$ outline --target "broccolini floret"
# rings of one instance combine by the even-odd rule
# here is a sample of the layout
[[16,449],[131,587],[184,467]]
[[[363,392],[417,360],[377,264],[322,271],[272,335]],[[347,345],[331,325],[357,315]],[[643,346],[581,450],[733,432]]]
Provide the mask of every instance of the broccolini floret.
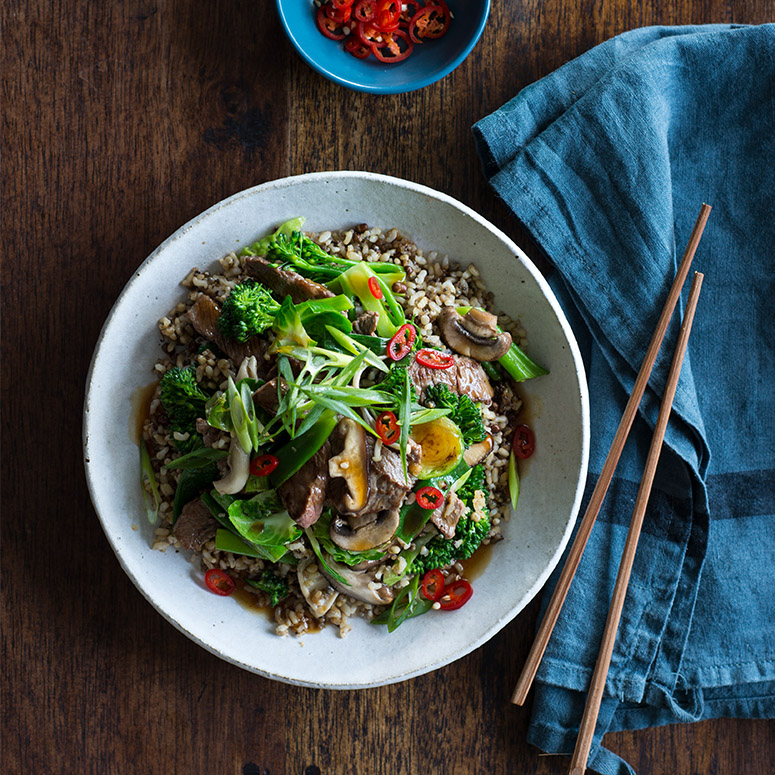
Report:
[[247,582],[252,586],[266,593],[270,596],[270,605],[275,608],[289,593],[288,583],[286,579],[277,575],[268,569],[264,569],[257,579],[247,579]]
[[468,559],[478,549],[490,528],[490,518],[485,514],[477,522],[470,516],[461,518],[456,528],[455,534],[452,539],[447,539],[440,535],[429,542],[426,546],[428,553],[418,555],[412,562],[408,572],[423,574],[435,568],[442,568],[449,565],[454,561]]
[[[386,392],[398,397],[402,394],[405,383],[407,368],[404,366],[393,366],[383,380],[375,386],[379,390]],[[417,393],[410,379],[409,385],[412,402],[417,400]]]
[[473,467],[468,478],[457,490],[457,495],[467,506],[471,507],[474,495],[476,491],[487,492],[485,467],[480,463]]
[[450,410],[449,419],[459,427],[463,435],[464,441],[468,446],[486,439],[487,433],[480,409],[468,395],[456,395],[444,382],[428,386],[425,391],[426,402],[430,402],[437,408],[446,408]]
[[249,280],[236,285],[224,302],[217,326],[225,338],[245,342],[252,336],[262,333],[273,324],[275,315],[280,308],[280,303],[273,298],[270,291],[261,284]]
[[172,367],[163,376],[160,383],[160,400],[169,419],[170,428],[181,434],[189,433],[189,438],[187,443],[176,442],[176,447],[181,451],[190,451],[198,437],[195,424],[198,417],[205,417],[205,405],[211,396],[204,392],[196,381],[194,367]]

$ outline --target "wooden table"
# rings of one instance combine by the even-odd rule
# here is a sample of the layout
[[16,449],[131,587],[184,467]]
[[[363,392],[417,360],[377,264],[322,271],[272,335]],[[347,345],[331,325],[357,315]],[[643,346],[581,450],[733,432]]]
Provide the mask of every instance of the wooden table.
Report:
[[[308,70],[284,39],[272,2],[257,0],[132,0],[121,3],[33,0],[3,4],[3,425],[3,773],[231,773],[238,775],[564,773],[568,759],[541,755],[524,741],[530,709],[511,706],[508,698],[532,638],[537,608],[533,604],[486,645],[451,666],[406,683],[360,692],[334,692],[292,687],[255,676],[214,658],[167,624],[146,602],[121,570],[99,526],[85,487],[81,450],[81,413],[86,372],[97,335],[114,300],[136,267],[163,239],[196,214],[234,192],[273,178],[316,170],[363,169],[416,180],[457,197],[495,222],[539,260],[538,252],[487,188],[471,139],[469,127],[527,85],[612,35],[641,25],[722,22],[760,23],[775,18],[774,0],[576,3],[557,0],[495,1],[486,33],[469,59],[446,79],[417,93],[379,98],[346,91]],[[773,722],[725,720],[607,736],[606,743],[644,773],[770,774],[775,751]]]

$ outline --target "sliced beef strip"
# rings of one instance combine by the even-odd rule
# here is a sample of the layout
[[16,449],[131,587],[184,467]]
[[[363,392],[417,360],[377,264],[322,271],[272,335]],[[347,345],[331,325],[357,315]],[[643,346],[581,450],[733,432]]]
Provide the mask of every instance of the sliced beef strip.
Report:
[[286,270],[275,267],[261,257],[252,257],[245,260],[244,271],[275,292],[280,299],[290,295],[293,302],[297,304],[310,299],[332,298],[335,294],[320,284],[303,277],[296,272]]
[[442,383],[447,384],[455,393],[468,395],[473,401],[489,405],[492,400],[494,392],[488,377],[479,363],[465,356],[454,355],[454,365],[446,369],[433,369],[422,365],[415,360],[407,367],[410,379],[422,401],[426,388],[432,385]]
[[446,495],[442,504],[431,513],[430,520],[447,539],[454,537],[457,525],[460,519],[465,515],[467,508],[463,502],[453,491]]
[[373,311],[365,311],[358,316],[353,322],[353,331],[358,334],[372,336],[376,332],[379,316],[377,312]]
[[197,418],[196,423],[196,430],[203,438],[204,445],[207,447],[213,447],[216,441],[223,437],[227,433],[209,425],[205,419],[201,418]]
[[258,337],[253,337],[244,343],[233,340],[228,340],[221,334],[217,323],[221,310],[220,306],[209,296],[202,294],[187,312],[187,316],[196,332],[213,343],[230,358],[237,368],[245,358],[254,355],[259,364],[263,363],[263,357],[266,343]]
[[375,441],[371,434],[366,434],[367,458],[369,462],[369,494],[365,505],[358,514],[358,519],[366,519],[367,515],[373,515],[368,518],[372,520],[375,513],[400,507],[406,495],[413,485],[416,478],[409,473],[408,480],[404,477],[400,454],[392,449],[383,445],[378,460],[374,460]]
[[328,440],[315,455],[302,466],[299,471],[277,488],[277,494],[291,517],[302,528],[309,527],[319,519],[326,497],[326,493],[329,480],[328,467],[328,461],[331,456],[331,447]]
[[[253,394],[254,403],[268,412],[272,414],[276,414],[279,404],[278,400],[277,383],[278,376],[273,378],[258,388]],[[288,391],[287,383],[281,377],[281,389],[284,393]]]
[[219,525],[207,507],[200,499],[196,498],[184,506],[173,528],[173,534],[185,548],[199,552],[207,542],[214,538]]
[[[229,436],[228,432],[222,431],[209,425],[205,419],[201,418],[197,418],[196,423],[196,431],[202,436],[204,445],[209,448],[214,446],[216,441]],[[218,471],[224,476],[229,470],[227,457],[217,460]]]

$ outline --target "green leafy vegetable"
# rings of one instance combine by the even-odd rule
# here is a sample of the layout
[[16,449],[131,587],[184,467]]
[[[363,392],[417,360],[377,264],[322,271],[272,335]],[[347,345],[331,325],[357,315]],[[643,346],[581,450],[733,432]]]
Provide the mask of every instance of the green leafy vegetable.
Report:
[[266,255],[277,238],[281,234],[289,236],[295,231],[300,231],[306,219],[303,217],[298,217],[284,222],[277,228],[275,232],[242,249],[239,256]]
[[471,516],[461,518],[457,525],[454,537],[448,540],[439,535],[427,544],[428,553],[424,555],[418,555],[411,564],[410,571],[423,574],[431,569],[444,567],[455,561],[470,558],[479,547],[482,541],[489,531],[490,525],[490,517],[486,515],[476,522]]
[[383,583],[387,586],[391,586],[395,584],[411,571],[415,558],[420,555],[423,546],[427,545],[434,537],[434,532],[427,532],[417,536],[410,547],[401,551],[397,558],[404,561],[400,566],[404,569],[400,570],[393,570],[400,565],[394,564],[393,568],[383,575]]
[[[385,392],[389,393],[397,398],[402,395],[408,376],[408,372],[406,366],[400,365],[393,365],[384,379],[376,385],[376,388]],[[410,398],[413,402],[417,402],[417,395],[413,384],[409,381]]]
[[213,516],[223,528],[233,534],[237,531],[228,519],[228,507],[237,499],[233,496],[227,495],[222,495],[214,489],[209,492],[203,492],[200,496],[201,501],[207,506]]
[[343,313],[353,308],[353,302],[346,296],[342,294],[329,298],[309,300],[295,306],[304,329],[316,342],[328,336],[327,327],[329,326],[348,334],[352,331],[352,323]]
[[[151,524],[156,524],[160,503],[160,497],[156,477],[152,465],[150,456],[145,442],[141,438],[140,445],[141,475],[141,483],[147,518]],[[149,493],[145,486],[146,481],[151,492]]]
[[248,500],[236,500],[228,507],[228,517],[242,538],[254,545],[281,547],[301,537],[301,530],[284,509],[274,491],[265,491]]
[[512,449],[509,457],[508,468],[508,481],[509,491],[512,509],[516,510],[520,491],[520,482],[516,460],[516,457]]
[[376,367],[379,371],[388,372],[388,367],[370,349],[342,331],[331,327],[327,327],[327,333],[333,338],[336,343],[346,351],[354,355],[358,355],[362,353],[365,359],[370,365]]
[[[380,337],[392,337],[396,332],[399,326],[406,322],[403,309],[383,279],[377,275],[373,268],[380,265],[364,262],[357,262],[339,276],[336,284],[346,294],[352,297],[357,297],[365,310],[374,312],[378,314],[377,333]],[[377,298],[372,291],[369,282],[373,279],[379,286],[382,298]]]
[[277,337],[276,346],[287,345],[296,345],[305,348],[311,344],[312,340],[305,330],[297,309],[291,300],[290,296],[286,296],[275,316],[272,327]]
[[280,308],[280,304],[273,297],[269,289],[252,280],[247,280],[234,287],[224,302],[218,321],[218,328],[227,339],[245,342],[251,337],[262,333],[272,326],[276,314]]
[[225,529],[218,529],[216,533],[215,545],[218,550],[240,555],[267,560],[271,562],[278,562],[291,563],[295,562],[293,556],[286,552],[282,554],[278,557],[276,552],[270,551],[276,547],[268,547],[252,545],[230,531]]
[[200,447],[165,464],[165,468],[170,469],[188,470],[200,468],[208,465],[217,460],[226,458],[229,454],[227,450],[216,449],[209,447]]
[[411,412],[410,421],[410,426],[420,425],[428,423],[450,414],[450,410],[445,408],[420,408]]
[[172,367],[163,376],[160,383],[160,399],[169,419],[171,429],[180,434],[190,434],[187,442],[176,442],[176,447],[182,451],[187,452],[194,448],[195,444],[199,442],[200,438],[196,431],[196,419],[205,416],[205,406],[210,396],[201,389],[196,380],[194,367]]
[[304,529],[305,533],[322,569],[326,572],[327,575],[345,586],[350,586],[346,579],[333,569],[327,561],[323,554],[318,540],[312,528],[309,527]]
[[420,593],[419,575],[415,575],[411,582],[399,591],[389,609],[371,620],[371,624],[386,625],[390,634],[406,620],[423,614],[430,610],[433,604]]
[[191,468],[183,470],[176,487],[173,504],[173,524],[176,522],[184,506],[195,498],[206,488],[210,486],[219,476],[219,471],[216,463],[210,462],[201,467]]
[[509,374],[516,382],[525,381],[525,380],[549,374],[548,370],[542,367],[533,361],[516,345],[512,343],[511,347],[504,356],[497,361]]
[[480,463],[470,469],[466,478],[463,482],[457,486],[456,492],[458,496],[466,505],[470,507],[475,493],[477,491],[487,492],[486,477],[486,473],[484,465]]
[[444,382],[426,387],[425,396],[427,402],[434,404],[436,408],[449,409],[449,419],[457,425],[463,434],[464,442],[469,446],[485,439],[488,434],[479,408],[470,397],[464,394],[459,395],[455,393]]
[[247,378],[235,383],[229,374],[227,381],[227,389],[225,393],[216,394],[207,402],[204,415],[209,425],[216,428],[233,433],[237,438],[244,452],[248,454],[259,446],[262,432],[264,428],[256,414],[252,394],[257,385],[257,381]]
[[502,380],[502,375],[498,368],[492,363],[494,362],[485,361],[480,364],[487,375],[491,382],[498,382]]
[[[335,279],[345,271],[359,262],[328,253],[300,231],[306,219],[300,217],[285,222],[272,234],[265,237],[242,250],[240,255],[264,255],[273,263],[286,266],[313,280],[324,283]],[[405,279],[405,273],[401,267],[388,263],[374,263],[375,271],[389,284]]]
[[270,604],[274,609],[289,593],[289,589],[287,580],[279,576],[268,569],[264,569],[257,579],[245,579],[248,584],[266,593],[270,596]]
[[332,432],[338,421],[336,416],[333,412],[324,411],[318,421],[310,428],[289,441],[275,453],[280,463],[270,476],[271,481],[274,487],[278,487],[300,469],[323,445]]
[[428,522],[433,511],[432,510],[423,508],[415,502],[401,506],[399,526],[394,537],[405,544],[410,544]]
[[268,476],[257,476],[250,474],[244,489],[244,493],[257,493],[266,491],[272,489]]

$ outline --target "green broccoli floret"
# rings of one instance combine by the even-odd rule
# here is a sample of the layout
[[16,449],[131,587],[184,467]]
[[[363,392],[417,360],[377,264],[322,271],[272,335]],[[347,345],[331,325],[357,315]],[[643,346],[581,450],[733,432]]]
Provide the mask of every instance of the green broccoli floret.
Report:
[[[383,380],[375,386],[379,390],[389,393],[397,397],[401,396],[403,392],[403,387],[405,384],[407,368],[404,366],[393,366]],[[417,393],[410,379],[409,385],[412,402],[417,400]]]
[[247,583],[256,588],[270,595],[270,605],[275,608],[289,593],[288,583],[286,579],[277,575],[268,569],[264,569],[257,579],[246,579]]
[[431,540],[426,546],[429,552],[425,555],[420,554],[416,557],[409,568],[409,572],[423,574],[435,568],[442,568],[449,565],[454,561],[468,559],[478,549],[490,528],[490,516],[484,515],[478,522],[470,517],[464,517],[459,521],[453,538],[449,539],[439,536]]
[[476,491],[487,492],[486,479],[486,475],[484,465],[480,463],[473,467],[467,480],[457,490],[457,495],[467,506],[471,507],[473,498]]
[[205,405],[211,396],[204,392],[196,381],[194,367],[172,367],[163,376],[160,383],[160,400],[169,419],[170,429],[182,434],[189,433],[189,438],[187,442],[176,442],[176,448],[184,453],[192,450],[197,444],[198,436],[195,425],[196,419],[205,416]]
[[450,409],[449,419],[460,428],[466,445],[469,446],[485,439],[488,434],[479,408],[470,397],[464,394],[458,395],[451,390],[444,382],[427,387],[425,391],[426,402],[432,403],[436,408],[445,408]]
[[218,320],[218,327],[225,338],[245,342],[252,336],[262,333],[273,324],[275,315],[280,308],[280,304],[272,296],[270,291],[261,284],[249,280],[236,285],[223,303],[222,310]]

